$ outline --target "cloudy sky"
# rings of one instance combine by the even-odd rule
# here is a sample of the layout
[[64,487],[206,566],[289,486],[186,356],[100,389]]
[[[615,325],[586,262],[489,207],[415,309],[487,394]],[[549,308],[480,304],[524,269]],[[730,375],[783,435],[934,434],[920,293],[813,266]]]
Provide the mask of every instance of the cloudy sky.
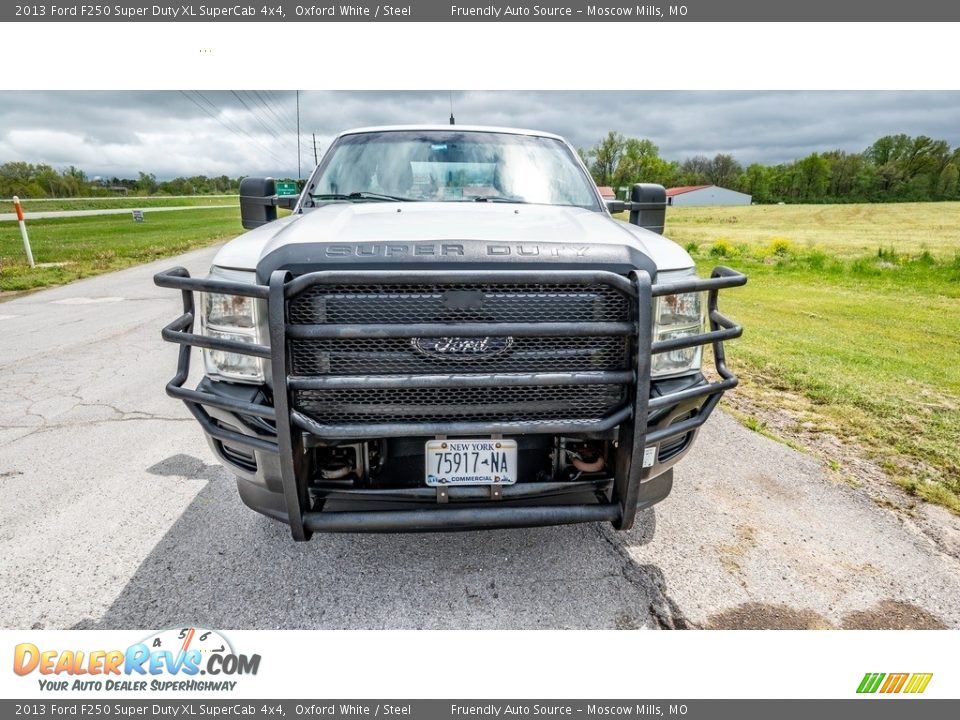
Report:
[[[655,141],[665,158],[681,160],[695,154],[733,153],[742,163],[788,161],[822,149],[862,150],[882,134],[924,134],[960,146],[960,92],[823,92],[706,91],[650,92],[561,92],[455,91],[452,95],[457,123],[527,127],[560,133],[577,146],[593,146],[609,129]],[[134,176],[141,170],[165,178],[181,175],[231,175],[261,173],[289,176],[297,173],[296,99],[293,91],[220,91],[0,92],[0,163],[14,160],[82,168],[91,176]],[[308,91],[300,92],[300,149],[304,174],[313,163],[312,132],[321,152],[338,131],[358,126],[401,123],[446,123],[450,112],[450,91],[348,92]]]

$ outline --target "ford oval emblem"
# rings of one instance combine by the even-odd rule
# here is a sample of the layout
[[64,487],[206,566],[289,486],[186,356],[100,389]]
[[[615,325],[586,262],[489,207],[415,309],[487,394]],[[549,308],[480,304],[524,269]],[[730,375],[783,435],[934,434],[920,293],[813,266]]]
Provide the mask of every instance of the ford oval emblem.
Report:
[[455,359],[478,357],[492,357],[506,352],[513,344],[513,337],[439,337],[435,338],[412,338],[411,343],[414,349],[421,354],[432,357]]

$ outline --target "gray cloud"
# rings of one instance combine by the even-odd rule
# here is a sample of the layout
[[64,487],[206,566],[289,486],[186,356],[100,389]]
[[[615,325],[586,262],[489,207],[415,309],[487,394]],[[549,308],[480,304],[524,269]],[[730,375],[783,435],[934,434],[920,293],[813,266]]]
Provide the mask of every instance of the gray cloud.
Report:
[[[890,91],[532,91],[473,91],[452,93],[458,123],[527,127],[560,133],[577,146],[592,146],[610,129],[653,140],[666,158],[681,160],[695,154],[733,153],[741,162],[786,162],[818,150],[861,151],[881,135],[894,133],[923,134],[960,146],[960,92]],[[288,91],[98,91],[32,92],[0,92],[0,161],[44,162],[59,167],[76,164],[91,175],[132,176],[142,169],[163,178],[181,175],[297,174],[296,95]],[[300,93],[300,155],[304,174],[313,163],[312,132],[321,151],[337,132],[351,127],[400,123],[446,123],[450,110],[450,91],[306,91]]]

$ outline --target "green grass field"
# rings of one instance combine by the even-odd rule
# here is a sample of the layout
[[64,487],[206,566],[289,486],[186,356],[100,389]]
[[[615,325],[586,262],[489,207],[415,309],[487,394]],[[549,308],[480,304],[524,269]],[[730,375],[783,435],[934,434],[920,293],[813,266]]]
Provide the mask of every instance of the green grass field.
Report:
[[[767,206],[724,208],[670,208],[666,234],[688,248],[704,275],[716,264],[727,264],[750,275],[748,286],[723,293],[722,308],[745,325],[745,337],[728,345],[728,360],[744,381],[738,390],[760,414],[746,419],[749,426],[765,430],[764,411],[777,415],[787,434],[816,445],[817,454],[830,456],[830,446],[817,443],[817,435],[831,435],[855,446],[887,473],[889,478],[912,493],[960,512],[960,203],[824,206]],[[840,462],[827,458],[836,471],[845,472]]]
[[[138,197],[122,196],[98,198],[63,198],[34,200],[22,199],[22,205],[26,213],[68,210],[82,210],[112,208],[146,209],[153,207],[220,206],[238,207],[238,196],[215,196],[186,196],[176,197],[160,196]],[[15,210],[9,198],[1,198],[0,203],[0,213],[11,213]]]
[[174,255],[224,240],[243,232],[237,207],[146,213],[144,223],[134,223],[129,215],[108,215],[27,221],[34,260],[39,265],[58,263],[63,265],[31,268],[27,264],[17,222],[0,222],[0,291],[21,291],[58,284]]

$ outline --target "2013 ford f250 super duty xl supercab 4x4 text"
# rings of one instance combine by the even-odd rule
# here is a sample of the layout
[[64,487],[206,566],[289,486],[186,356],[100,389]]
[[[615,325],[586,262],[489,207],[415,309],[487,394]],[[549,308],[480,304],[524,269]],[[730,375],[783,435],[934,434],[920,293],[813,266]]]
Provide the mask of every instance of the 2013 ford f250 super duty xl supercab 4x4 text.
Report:
[[[699,428],[737,379],[725,366],[723,341],[740,335],[741,329],[717,310],[718,290],[746,283],[744,275],[719,266],[710,279],[697,278],[690,255],[662,235],[666,202],[662,186],[635,184],[629,201],[604,201],[576,152],[557,135],[523,130],[451,126],[365,128],[339,134],[296,198],[278,197],[272,178],[245,178],[240,189],[244,234],[222,247],[207,278],[193,278],[181,267],[156,275],[157,285],[182,290],[184,313],[162,331],[164,339],[180,344],[178,369],[166,392],[186,402],[220,461],[236,476],[241,498],[249,507],[289,524],[295,540],[306,540],[315,532],[450,530],[606,521],[623,530],[632,526],[636,512],[665,498],[673,483],[673,465],[690,449]],[[195,388],[187,387],[191,347],[203,348],[204,377]],[[710,382],[701,372],[703,345],[712,344],[716,377]],[[293,213],[277,219],[277,205],[287,205]],[[610,217],[629,210],[630,224]]]

